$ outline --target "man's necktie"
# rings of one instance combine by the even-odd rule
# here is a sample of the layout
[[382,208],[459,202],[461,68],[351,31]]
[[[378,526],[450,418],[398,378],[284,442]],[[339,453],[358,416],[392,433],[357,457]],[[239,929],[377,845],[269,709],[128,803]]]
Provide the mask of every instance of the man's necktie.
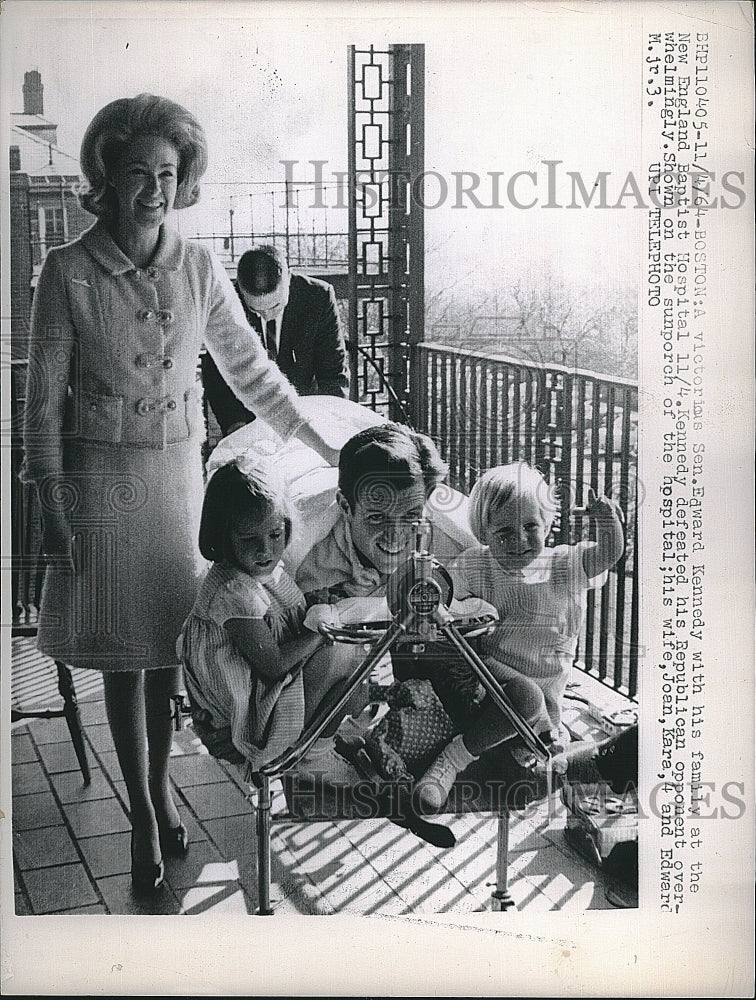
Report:
[[276,328],[275,320],[269,320],[266,324],[265,344],[269,358],[275,362],[277,359]]

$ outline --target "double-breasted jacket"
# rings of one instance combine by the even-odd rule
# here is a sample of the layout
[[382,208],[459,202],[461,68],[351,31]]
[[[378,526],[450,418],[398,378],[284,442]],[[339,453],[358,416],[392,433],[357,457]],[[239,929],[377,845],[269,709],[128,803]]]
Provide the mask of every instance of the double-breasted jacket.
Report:
[[242,306],[221,264],[209,251],[163,226],[158,247],[149,268],[137,268],[119,249],[100,221],[74,242],[49,252],[38,281],[33,305],[24,434],[26,479],[37,480],[63,472],[66,441],[93,442],[123,449],[126,463],[129,449],[160,449],[201,434],[197,361],[203,340],[235,393],[287,438],[301,423],[294,389],[268,358],[257,336],[251,335]]

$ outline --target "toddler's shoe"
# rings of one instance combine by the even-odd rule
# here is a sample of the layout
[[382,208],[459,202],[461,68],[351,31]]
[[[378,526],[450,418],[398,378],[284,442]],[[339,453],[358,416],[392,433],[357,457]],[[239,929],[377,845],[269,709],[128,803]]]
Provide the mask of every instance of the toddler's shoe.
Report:
[[423,775],[416,786],[421,807],[424,811],[437,812],[441,810],[446,802],[457,775],[476,759],[465,747],[461,735],[457,735],[450,742]]

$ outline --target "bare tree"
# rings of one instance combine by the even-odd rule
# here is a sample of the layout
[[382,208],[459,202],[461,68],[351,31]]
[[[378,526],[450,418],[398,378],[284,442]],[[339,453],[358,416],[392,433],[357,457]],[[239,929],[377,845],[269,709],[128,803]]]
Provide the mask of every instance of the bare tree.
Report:
[[628,288],[618,290],[611,302],[602,301],[600,292],[567,287],[553,276],[540,274],[537,278],[516,280],[508,290],[485,293],[470,290],[467,302],[462,302],[456,292],[464,277],[451,284],[428,290],[426,301],[426,326],[428,339],[486,352],[523,357],[540,364],[559,364],[633,378],[637,373],[637,312],[634,292]]

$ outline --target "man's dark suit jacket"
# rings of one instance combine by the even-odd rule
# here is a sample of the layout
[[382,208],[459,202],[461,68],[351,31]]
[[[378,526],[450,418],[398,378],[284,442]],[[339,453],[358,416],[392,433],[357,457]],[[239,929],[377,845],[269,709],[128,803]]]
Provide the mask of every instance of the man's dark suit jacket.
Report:
[[[321,394],[348,397],[349,373],[344,340],[332,285],[304,275],[291,274],[289,296],[282,318],[278,348],[278,366],[300,395]],[[244,407],[224,380],[211,356],[205,352],[202,357],[202,376],[206,397],[224,435],[232,425],[254,420],[254,414]],[[262,337],[261,319],[248,309],[242,298],[249,325]]]

